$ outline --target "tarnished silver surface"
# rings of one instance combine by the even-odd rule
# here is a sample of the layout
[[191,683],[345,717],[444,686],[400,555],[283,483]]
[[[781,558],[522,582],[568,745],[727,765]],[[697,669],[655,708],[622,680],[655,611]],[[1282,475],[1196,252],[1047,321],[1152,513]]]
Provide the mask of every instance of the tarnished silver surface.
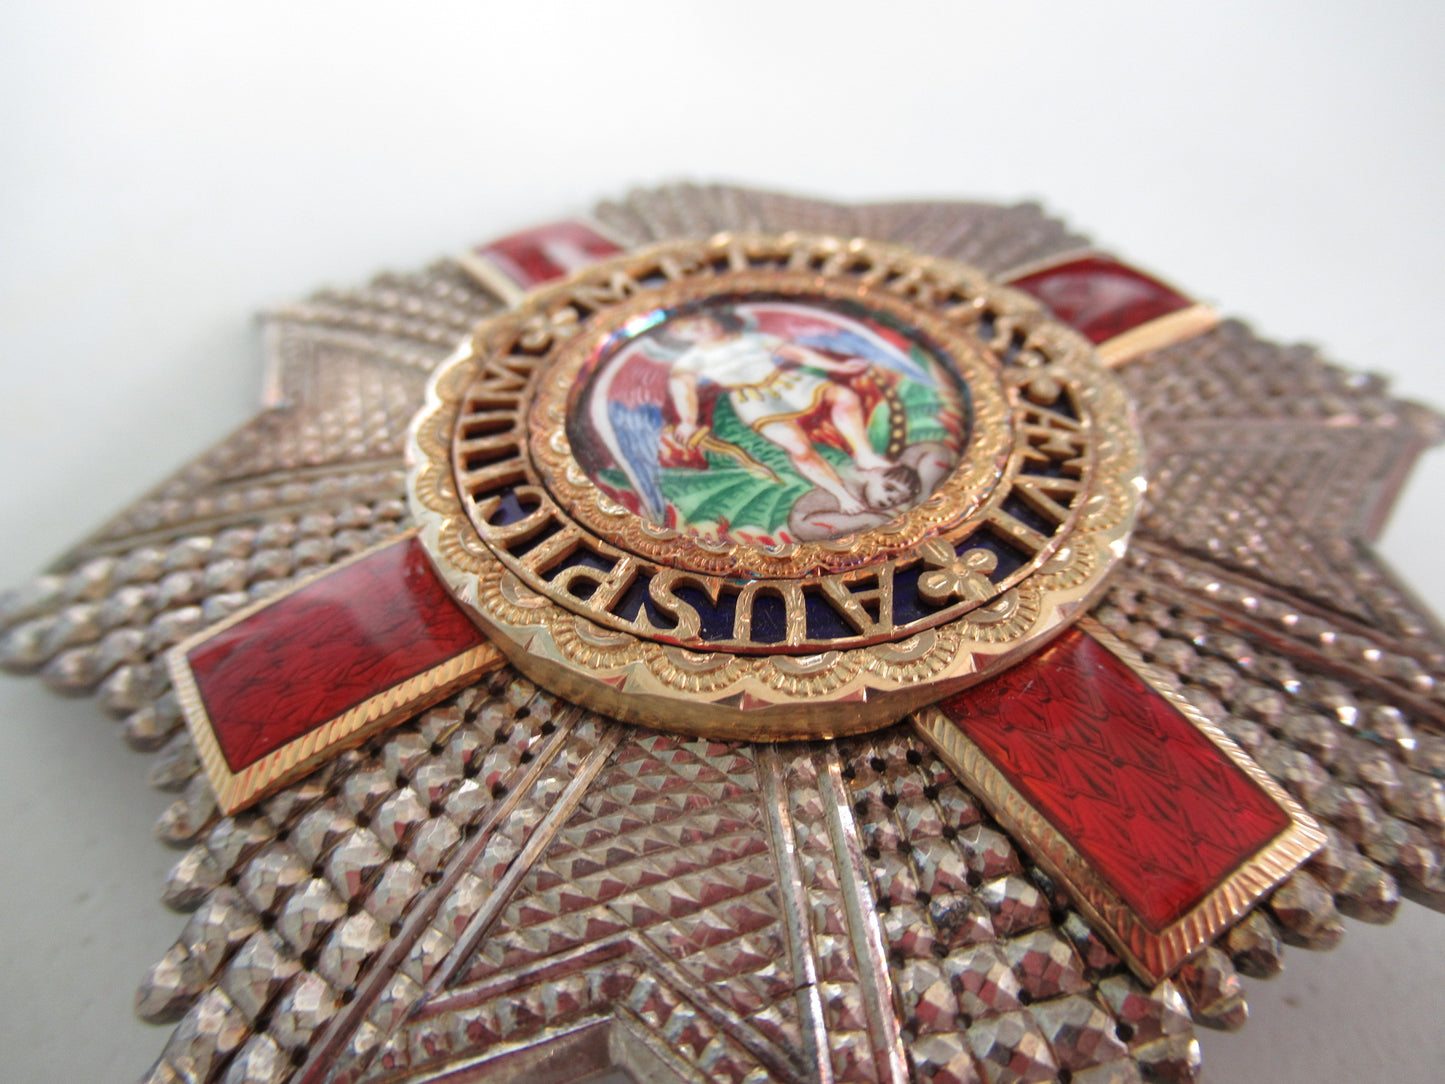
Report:
[[[771,749],[688,740],[625,727],[558,702],[504,671],[234,819],[218,817],[157,656],[194,629],[402,528],[400,441],[428,370],[495,302],[450,263],[283,309],[269,324],[276,405],[3,602],[3,662],[67,693],[94,691],[135,747],[158,750],[152,781],[178,796],[156,831],[184,852],[163,892],[167,904],[191,914],[176,944],[146,979],[136,1005],[146,1019],[177,1023],[152,1080],[575,1079],[617,1065],[641,1080],[1194,1080],[1200,1063],[1192,1026],[1237,1027],[1245,1017],[1238,976],[1277,973],[1285,943],[1325,949],[1344,934],[1340,915],[1387,922],[1403,892],[1437,908],[1445,901],[1445,748],[1441,633],[1367,548],[1410,460],[1440,433],[1437,418],[1302,350],[1272,347],[1234,323],[1123,367],[1145,434],[1152,483],[1140,537],[1095,616],[1155,663],[1329,828],[1330,846],[1175,980],[1145,991],[910,731]],[[601,221],[634,241],[744,228],[856,234],[910,245],[999,272],[1084,243],[1034,209],[927,203],[852,209],[731,189],[675,187],[599,208]]]

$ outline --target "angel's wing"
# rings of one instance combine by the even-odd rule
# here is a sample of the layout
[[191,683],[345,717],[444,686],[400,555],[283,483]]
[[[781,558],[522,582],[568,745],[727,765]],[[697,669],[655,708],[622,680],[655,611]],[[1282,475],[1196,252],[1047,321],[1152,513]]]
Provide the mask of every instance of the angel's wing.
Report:
[[799,337],[796,341],[801,345],[835,354],[842,354],[863,359],[894,372],[900,373],[912,379],[931,386],[935,383],[934,378],[902,351],[885,347],[875,337],[852,330],[838,328]]
[[907,351],[887,342],[864,324],[838,313],[828,313],[825,319],[815,310],[785,303],[763,303],[750,306],[750,313],[761,330],[787,338],[801,345],[834,354],[861,358],[873,364],[931,386],[936,383],[935,378],[909,356]]
[[650,516],[660,521],[666,505],[659,486],[659,456],[669,365],[645,351],[635,350],[624,360],[602,373],[592,394],[590,408],[594,428]]

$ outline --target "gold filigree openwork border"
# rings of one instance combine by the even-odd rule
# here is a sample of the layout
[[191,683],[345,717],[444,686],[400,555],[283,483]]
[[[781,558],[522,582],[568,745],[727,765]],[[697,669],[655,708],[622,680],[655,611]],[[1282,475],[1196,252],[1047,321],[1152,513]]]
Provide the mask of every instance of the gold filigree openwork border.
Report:
[[[1123,389],[1098,366],[1080,336],[1050,320],[1032,298],[990,285],[974,271],[892,246],[808,237],[758,238],[722,235],[709,241],[669,243],[604,262],[533,294],[517,311],[489,322],[435,374],[409,437],[409,494],[424,544],[449,588],[521,671],[567,697],[624,720],[709,736],[771,740],[842,735],[877,728],[979,680],[1036,650],[1085,611],[1101,587],[1104,573],[1122,554],[1143,490],[1138,442]],[[454,463],[454,439],[464,412],[481,398],[507,403],[519,423],[532,409],[538,363],[568,343],[591,317],[665,282],[757,271],[770,260],[781,271],[807,271],[820,280],[848,271],[962,324],[988,318],[988,348],[1009,356],[1003,371],[1012,392],[1044,402],[1063,383],[1070,388],[1088,434],[1087,486],[1069,508],[1066,528],[1037,548],[1031,574],[953,609],[946,620],[858,646],[812,648],[799,642],[792,654],[692,648],[606,626],[549,598],[485,542],[469,515],[468,495],[477,477]],[[540,480],[507,464],[508,483],[531,501],[550,499]],[[572,545],[583,529],[562,513],[559,546]],[[481,438],[516,442],[516,431]]]
[[[885,246],[846,242],[848,261],[835,281],[815,273],[821,259],[832,265],[841,241],[791,237],[735,239],[725,259],[677,261],[673,251],[650,265],[629,260],[591,281],[583,273],[543,324],[535,317],[495,321],[478,338],[473,383],[453,437],[453,462],[464,509],[483,540],[531,588],[562,606],[619,631],[701,650],[810,652],[879,643],[946,623],[987,605],[1047,564],[1109,477],[1096,464],[1113,455],[1112,430],[1133,439],[1122,391],[1100,377],[1084,339],[1048,321],[1022,330],[1006,314],[1016,297],[978,284],[976,274]],[[793,291],[861,303],[946,343],[966,383],[980,393],[970,453],[933,497],[886,525],[831,542],[768,549],[727,541],[714,546],[683,532],[656,527],[605,498],[570,454],[566,406],[591,348],[624,330],[629,319],[693,300],[755,291],[775,296]],[[658,628],[640,614],[624,619],[611,608],[639,572],[666,596],[679,587],[699,590],[713,599],[731,583],[751,581],[737,605],[770,593],[789,605],[787,637],[781,647],[759,645],[746,635],[699,637],[693,628]],[[899,624],[891,619],[892,568],[939,539],[959,543],[977,530],[1032,552],[1019,568],[995,580],[935,565],[931,612]],[[1077,424],[1047,405],[1061,394],[1078,417],[1077,496],[1065,511],[1046,492],[1056,481],[1024,469],[1046,449],[1059,456],[1057,425]],[[808,637],[798,580],[841,610],[854,633]],[[513,491],[538,503],[522,524],[492,525],[496,500],[470,491],[475,480],[489,493],[498,477],[521,483]],[[1055,518],[1049,533],[1039,533],[1006,510],[1005,499],[1020,494]],[[540,552],[548,571],[532,567],[538,556],[509,553],[510,542],[544,533],[560,534]],[[553,578],[552,565],[581,546],[597,561]],[[984,320],[995,322],[988,345],[973,337]],[[847,573],[822,577],[816,570],[826,558]],[[921,261],[934,276],[923,291],[914,276]],[[941,320],[915,302],[918,294],[949,317]],[[1005,367],[998,356],[1015,349],[1017,364]],[[863,598],[871,594],[877,615],[865,613]],[[594,575],[601,562],[613,569],[605,576]],[[578,580],[592,593],[579,598]]]

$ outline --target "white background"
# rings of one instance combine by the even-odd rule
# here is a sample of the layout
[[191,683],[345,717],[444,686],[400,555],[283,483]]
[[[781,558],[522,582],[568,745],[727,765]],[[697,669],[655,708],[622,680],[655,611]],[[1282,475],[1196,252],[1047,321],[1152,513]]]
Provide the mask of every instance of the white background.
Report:
[[[0,22],[0,585],[18,582],[251,413],[260,382],[254,313],[327,284],[355,284],[380,267],[412,269],[461,245],[589,206],[595,198],[671,178],[723,179],[854,200],[919,195],[1041,200],[1120,252],[1276,338],[1319,342],[1331,357],[1391,375],[1401,394],[1445,404],[1440,384],[1444,21],[1439,4],[833,3],[454,5],[6,2]],[[129,753],[93,704],[53,699],[33,680],[0,681],[0,1080],[122,1081],[142,1074],[166,1037],[130,1017],[131,990],[183,925],[155,901],[173,854],[152,840],[149,827],[168,801],[143,783],[149,760]],[[1249,987],[1256,1015],[1241,1035],[1202,1036],[1213,1082],[1438,1081],[1445,1075],[1445,919],[1407,902],[1393,928],[1351,927],[1344,947],[1328,957],[1292,949],[1285,978]],[[1424,461],[1385,539],[1384,552],[1439,610],[1445,608],[1440,457]]]

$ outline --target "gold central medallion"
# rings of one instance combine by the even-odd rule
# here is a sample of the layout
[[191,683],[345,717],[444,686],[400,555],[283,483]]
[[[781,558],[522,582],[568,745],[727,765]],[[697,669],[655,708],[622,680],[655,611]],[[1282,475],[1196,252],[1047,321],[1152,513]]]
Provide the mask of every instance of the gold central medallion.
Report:
[[994,673],[1039,648],[1085,610],[1127,541],[1143,490],[1139,446],[1125,394],[1079,334],[1048,318],[1036,302],[965,267],[895,247],[822,237],[722,235],[707,242],[674,242],[603,262],[531,295],[518,309],[487,323],[436,373],[411,435],[410,497],[426,548],[445,583],[513,662],[533,679],[604,713],[660,728],[723,738],[780,739],[834,736],[873,729]]

